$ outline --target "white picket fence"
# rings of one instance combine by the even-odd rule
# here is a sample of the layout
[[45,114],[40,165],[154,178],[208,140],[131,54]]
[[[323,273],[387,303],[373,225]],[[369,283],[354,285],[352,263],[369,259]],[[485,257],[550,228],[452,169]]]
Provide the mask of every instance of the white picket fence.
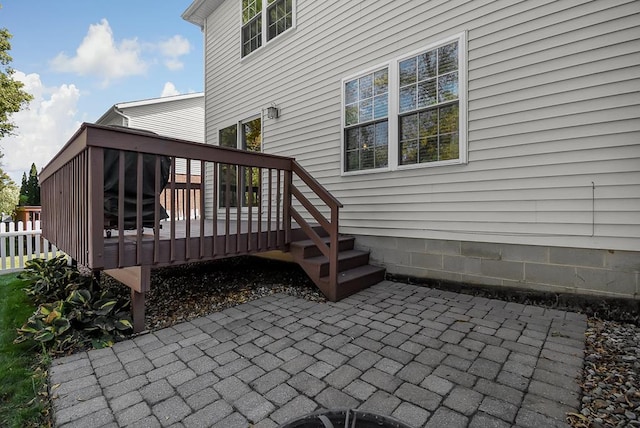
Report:
[[14,272],[23,269],[26,261],[36,258],[50,259],[65,253],[60,251],[53,245],[48,242],[41,234],[40,221],[32,222],[18,222],[0,223],[0,274]]

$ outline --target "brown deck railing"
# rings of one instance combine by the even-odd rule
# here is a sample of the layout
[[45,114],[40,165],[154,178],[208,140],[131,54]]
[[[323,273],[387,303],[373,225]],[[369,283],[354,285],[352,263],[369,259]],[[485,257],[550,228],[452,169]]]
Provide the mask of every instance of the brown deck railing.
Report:
[[[40,174],[43,207],[42,222],[43,236],[80,263],[92,269],[109,269],[133,266],[161,266],[261,252],[274,249],[287,250],[293,238],[292,219],[318,247],[330,261],[330,281],[333,288],[337,283],[338,239],[338,210],[342,205],[294,160],[290,158],[225,148],[163,137],[133,130],[94,125],[85,123]],[[117,216],[105,215],[105,179],[113,180],[117,176]],[[196,206],[201,209],[198,218],[181,221],[176,214],[178,205],[182,205],[188,214]],[[325,206],[318,209],[293,182],[302,184]],[[117,157],[117,168],[105,171],[105,154],[108,150]],[[181,179],[176,180],[176,162],[184,158],[186,170]],[[309,222],[316,222],[329,237],[329,246],[322,237]],[[192,162],[199,163],[202,176],[195,177],[191,171]],[[167,185],[163,186],[166,163],[171,165]],[[171,206],[169,218],[163,219],[163,204]],[[142,190],[152,187],[151,200]],[[211,208],[203,215],[205,205]],[[331,212],[328,220],[323,213]],[[150,205],[154,215],[149,215]]]

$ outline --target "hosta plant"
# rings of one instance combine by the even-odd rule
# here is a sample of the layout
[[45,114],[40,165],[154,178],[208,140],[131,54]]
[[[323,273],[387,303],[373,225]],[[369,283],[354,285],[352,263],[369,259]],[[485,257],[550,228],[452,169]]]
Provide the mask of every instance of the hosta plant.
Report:
[[30,260],[25,263],[25,269],[19,276],[20,279],[28,280],[28,284],[25,290],[27,294],[33,298],[36,303],[40,303],[51,302],[65,299],[70,291],[81,288],[87,288],[92,290],[94,286],[92,277],[83,275],[74,267],[68,266],[68,259],[64,256],[58,256],[48,260],[38,258]]

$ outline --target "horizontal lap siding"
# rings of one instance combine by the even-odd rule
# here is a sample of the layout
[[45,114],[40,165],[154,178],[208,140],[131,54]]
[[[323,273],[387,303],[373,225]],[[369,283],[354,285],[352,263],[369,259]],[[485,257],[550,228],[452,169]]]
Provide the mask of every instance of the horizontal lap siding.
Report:
[[[202,143],[205,141],[204,134],[204,97],[195,97],[183,100],[168,101],[122,109],[124,114],[130,118],[129,127],[148,130],[164,136]],[[176,167],[176,172],[183,175],[186,171],[185,161],[179,160]],[[200,162],[192,162],[191,174],[200,175]]]
[[[278,120],[264,119],[264,146],[266,152],[293,156],[343,203],[340,226],[345,233],[581,247],[640,250],[640,2],[634,1],[363,1],[298,1],[297,28],[240,61],[239,5],[236,1],[226,1],[207,21],[207,142],[217,143],[217,129],[276,102],[282,113]],[[461,31],[468,31],[468,164],[342,177],[340,173],[340,144],[341,78],[381,64]]]

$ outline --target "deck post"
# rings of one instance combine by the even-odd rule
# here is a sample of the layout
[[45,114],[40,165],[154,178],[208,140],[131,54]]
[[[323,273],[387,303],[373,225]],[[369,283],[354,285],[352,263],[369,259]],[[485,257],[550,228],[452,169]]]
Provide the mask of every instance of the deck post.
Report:
[[144,330],[145,314],[145,293],[150,290],[150,266],[145,266],[137,266],[115,269],[104,270],[104,272],[118,281],[131,288],[131,306],[133,322],[133,332],[138,333]]

